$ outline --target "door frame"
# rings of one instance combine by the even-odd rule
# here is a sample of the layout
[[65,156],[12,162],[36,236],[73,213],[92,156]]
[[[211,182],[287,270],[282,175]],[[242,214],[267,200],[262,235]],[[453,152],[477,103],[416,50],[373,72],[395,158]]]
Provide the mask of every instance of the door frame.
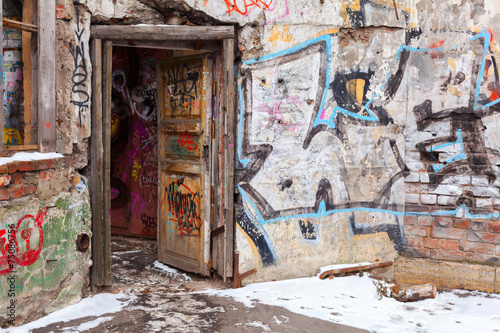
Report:
[[[217,148],[212,149],[206,161],[212,170],[211,189],[205,188],[205,192],[211,192],[210,199],[211,210],[205,214],[204,253],[204,275],[208,275],[213,268],[212,250],[216,247],[217,256],[222,259],[215,271],[226,280],[233,276],[234,238],[234,195],[235,91],[234,68],[234,26],[144,26],[92,25],[90,46],[92,67],[91,144],[91,181],[90,192],[92,212],[92,251],[91,284],[93,289],[112,285],[111,264],[111,228],[110,211],[111,207],[110,184],[110,167],[111,100],[112,46],[121,46],[196,51],[219,52],[221,56],[220,71],[216,73],[217,82],[213,82],[215,94],[219,102],[219,110],[212,122],[212,142],[218,141]],[[215,158],[222,153],[223,158]]]

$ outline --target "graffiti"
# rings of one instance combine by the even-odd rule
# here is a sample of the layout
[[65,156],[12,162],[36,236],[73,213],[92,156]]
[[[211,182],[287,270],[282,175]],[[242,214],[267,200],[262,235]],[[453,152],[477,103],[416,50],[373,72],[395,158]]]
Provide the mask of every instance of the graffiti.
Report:
[[132,172],[132,176],[136,182],[139,176],[139,170],[142,169],[142,166],[138,164],[139,163],[135,160],[134,159]]
[[79,120],[80,128],[82,125],[82,117],[81,115],[82,109],[87,108],[89,104],[90,97],[88,93],[85,89],[87,85],[88,74],[87,67],[87,61],[85,57],[85,41],[81,39],[85,31],[84,27],[80,25],[79,9],[76,6],[76,24],[77,24],[75,32],[77,40],[76,45],[69,43],[69,49],[72,54],[75,68],[72,75],[72,85],[73,83],[72,91],[76,97],[70,102],[79,108]]
[[271,35],[268,40],[273,43],[273,46],[276,47],[279,40],[287,43],[291,42],[292,38],[292,36],[288,33],[289,27],[288,25],[284,25],[281,29],[278,25],[273,25],[271,32]]
[[233,11],[241,15],[245,15],[248,13],[249,9],[254,7],[264,9],[269,9],[270,5],[272,4],[273,0],[243,0],[243,3],[238,4],[236,0],[224,0],[227,8],[227,12],[230,16]]
[[[420,91],[418,86],[412,90],[413,96],[434,96],[419,103],[413,110],[417,131],[405,142],[416,142],[415,146],[406,148],[420,151],[421,160],[427,167],[432,192],[450,177],[466,174],[485,179],[491,189],[499,171],[491,163],[491,157],[500,155],[485,147],[482,117],[499,111],[498,75],[495,58],[488,53],[491,36],[487,33],[477,34],[464,44],[446,50],[437,44],[429,48],[410,48],[410,42],[420,36],[419,31],[411,30],[396,55],[394,71],[390,72],[384,84],[368,98],[374,71],[370,68],[366,71],[359,70],[344,72],[334,68],[331,59],[331,35],[324,35],[277,53],[245,61],[242,69],[243,75],[238,84],[240,104],[240,121],[238,127],[238,159],[245,169],[238,187],[248,219],[254,222],[253,227],[241,227],[254,242],[267,242],[267,249],[273,251],[271,240],[264,236],[266,225],[292,219],[297,220],[303,240],[312,240],[319,236],[317,228],[309,223],[336,214],[346,215],[351,236],[386,232],[397,250],[403,252],[405,242],[400,225],[403,217],[408,215],[463,216],[467,218],[498,219],[498,212],[480,209],[465,198],[457,200],[455,207],[425,211],[406,209],[404,197],[395,196],[409,170],[400,152],[396,138],[388,129],[393,121],[385,107],[393,99],[404,79],[408,64],[428,64],[435,60],[445,68],[418,68],[418,72],[428,78],[429,83],[419,85],[431,90]],[[380,214],[385,217],[375,224],[363,222],[368,214]],[[276,253],[264,254],[269,258],[276,258]],[[368,192],[359,190],[370,183]],[[416,139],[425,132],[425,141]],[[429,139],[429,131],[439,133]],[[290,149],[301,152],[290,155]],[[367,162],[371,168],[361,168]],[[450,133],[442,136],[444,128]],[[498,193],[496,186],[490,192]]]
[[196,142],[194,141],[193,136],[187,133],[181,133],[177,142],[178,143],[179,143],[181,147],[188,150],[193,151],[198,149],[198,146]]
[[38,259],[43,247],[43,234],[42,225],[44,222],[44,217],[47,213],[48,206],[43,209],[40,209],[35,217],[32,215],[27,215],[20,219],[16,225],[10,223],[8,231],[4,230],[0,230],[0,275],[5,275],[14,270],[14,264],[21,266],[30,266]]
[[141,220],[143,224],[145,230],[150,231],[156,230],[157,224],[157,217],[153,217],[149,216],[145,213],[142,213],[141,216]]
[[178,229],[181,236],[199,236],[202,222],[201,220],[200,201],[199,203],[200,198],[198,193],[192,192],[184,183],[184,178],[180,178],[170,184],[166,190],[169,210],[169,217],[170,219],[172,214],[176,218],[178,225]]
[[201,65],[180,64],[173,68],[166,71],[164,78],[165,84],[169,91],[170,97],[169,101],[172,112],[176,112],[178,114],[191,114],[193,109],[196,109],[196,105],[192,105],[197,101],[198,95],[197,85],[200,77]]
[[145,85],[141,87],[139,85],[132,90],[132,100],[134,103],[134,109],[137,115],[142,119],[146,121],[152,122],[156,122],[156,109],[157,91],[156,87]]

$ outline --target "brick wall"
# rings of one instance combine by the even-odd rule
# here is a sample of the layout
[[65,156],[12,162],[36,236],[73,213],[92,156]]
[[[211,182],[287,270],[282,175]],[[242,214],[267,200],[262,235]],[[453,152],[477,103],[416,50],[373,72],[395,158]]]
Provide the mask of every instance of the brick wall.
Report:
[[405,180],[406,215],[404,219],[404,231],[410,252],[413,256],[440,260],[463,261],[491,264],[500,264],[500,222],[498,218],[498,211],[500,207],[500,200],[497,187],[485,178],[464,175],[452,176],[439,185],[429,180],[428,172],[414,173],[409,174]]
[[[0,166],[0,201],[6,201],[34,194],[43,198],[50,195],[60,187],[68,190],[71,184],[60,177],[67,178],[67,173],[72,161],[72,157],[62,157],[33,161],[17,161],[5,164]],[[60,183],[61,179],[64,182]]]

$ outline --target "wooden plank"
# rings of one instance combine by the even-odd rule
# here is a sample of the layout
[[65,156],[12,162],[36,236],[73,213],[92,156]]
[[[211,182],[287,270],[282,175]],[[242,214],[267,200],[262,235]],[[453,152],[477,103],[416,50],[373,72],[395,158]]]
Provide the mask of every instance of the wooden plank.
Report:
[[93,39],[91,43],[92,81],[92,86],[91,123],[92,128],[91,135],[91,157],[90,162],[92,186],[90,188],[90,194],[92,213],[92,256],[93,264],[91,268],[91,283],[93,287],[99,287],[105,285],[103,276],[104,268],[104,263],[102,253],[104,252],[103,245],[103,231],[104,225],[103,216],[104,212],[103,207],[103,170],[102,166],[103,162],[102,117],[102,45],[101,40]]
[[189,51],[196,50],[200,52],[212,52],[220,49],[220,42],[216,41],[204,41],[200,49],[197,49],[197,42],[195,41],[178,40],[178,41],[165,40],[161,41],[141,40],[134,40],[113,40],[113,45],[118,46],[132,47],[143,48],[166,49],[171,50],[184,50]]
[[38,107],[39,121],[38,131],[40,148],[41,152],[54,152],[56,148],[56,88],[55,84],[56,70],[56,54],[55,33],[56,23],[55,12],[56,8],[55,4],[55,0],[38,0],[38,24],[39,28],[38,39],[38,50],[39,54],[38,61],[38,93],[39,103]]
[[[3,156],[4,140],[4,110],[3,106],[0,109],[1,109],[0,114],[0,156]],[[0,35],[0,55],[2,62],[1,62],[3,65],[3,24],[4,23],[0,22],[0,31],[2,32]],[[3,100],[3,94],[4,96],[3,87],[3,66],[4,65],[0,66],[0,95],[2,99]],[[0,0],[0,8],[4,8],[2,6],[2,0]],[[2,106],[3,105],[3,101],[2,101]]]
[[4,149],[6,151],[23,151],[32,150],[37,151],[39,147],[39,146],[35,144],[36,145],[21,145],[5,146]]
[[103,113],[102,117],[103,139],[103,209],[104,232],[103,237],[104,250],[102,254],[104,263],[103,281],[104,285],[112,285],[111,264],[111,220],[110,216],[111,202],[111,188],[110,184],[111,172],[111,110],[112,88],[112,52],[113,44],[109,41],[105,41],[103,48],[103,82],[102,97]]
[[205,228],[204,243],[204,269],[207,270],[206,275],[208,275],[211,264],[211,258],[210,258],[212,239],[211,233],[212,227],[211,200],[211,137],[212,101],[213,59],[213,55],[205,57],[204,61],[206,73],[204,76],[204,84],[203,108],[205,111],[204,119],[205,117],[203,141],[203,150],[202,154],[203,162],[204,184],[204,205],[205,219],[204,224]]
[[[31,49],[32,41],[32,33],[28,31],[22,31],[22,50],[23,72],[24,114],[24,120],[25,124],[24,133],[24,144],[28,144],[33,143],[31,133],[32,127],[31,123],[32,103],[32,89],[33,85],[32,76],[32,47]],[[27,23],[32,23],[34,16],[34,7],[35,5],[34,0],[25,0],[23,4],[23,21]]]
[[[213,92],[215,99],[212,122],[212,164],[212,190],[213,220],[212,218],[213,223],[212,228],[215,229],[221,226],[221,222],[219,216],[219,190],[218,186],[219,182],[219,172],[218,174],[219,163],[218,159],[219,145],[218,135],[219,129],[217,125],[219,123],[220,105],[219,83],[220,63],[220,53],[215,53],[215,63],[213,71]],[[212,240],[212,267],[216,272],[218,269],[218,259],[220,251],[219,249],[220,241],[220,237],[218,236]]]
[[29,21],[25,21],[24,16],[25,8],[29,7],[30,6],[25,3],[23,5],[23,20],[24,22],[3,18],[3,26],[10,28],[17,29],[30,32],[36,32],[38,31],[38,27],[37,25],[26,23]]
[[234,38],[234,26],[170,26],[166,25],[156,26],[130,25],[93,25],[91,28],[91,37],[112,40],[196,40],[221,40],[229,38]]
[[226,148],[225,169],[226,180],[225,199],[226,208],[225,227],[225,259],[224,280],[233,276],[234,228],[234,169],[235,153],[234,155],[235,131],[235,93],[234,70],[234,39],[225,39],[223,42],[223,57],[225,72],[224,71],[226,86],[225,99],[226,131],[225,150]]
[[[217,130],[217,136],[219,141],[218,150],[218,185],[217,183],[218,191],[218,219],[220,223],[218,226],[225,225],[226,223],[224,211],[224,191],[225,187],[224,185],[225,177],[224,173],[225,167],[224,159],[225,143],[224,129],[225,117],[224,101],[225,97],[225,86],[224,63],[224,51],[222,54],[217,71],[217,75],[219,76],[218,84],[219,104],[219,109],[216,126]],[[224,277],[224,236],[219,236],[217,239],[218,254],[217,259],[217,271],[220,276]]]

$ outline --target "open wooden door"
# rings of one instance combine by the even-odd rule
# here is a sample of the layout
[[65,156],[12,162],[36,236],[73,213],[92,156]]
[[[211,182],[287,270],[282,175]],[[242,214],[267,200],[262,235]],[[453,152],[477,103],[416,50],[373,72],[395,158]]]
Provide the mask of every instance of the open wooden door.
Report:
[[159,62],[157,74],[158,79],[159,105],[158,127],[160,148],[159,155],[159,187],[158,196],[159,200],[158,225],[158,257],[161,262],[192,272],[207,274],[208,270],[204,264],[204,254],[205,228],[211,228],[205,225],[206,186],[205,182],[209,174],[206,157],[209,149],[210,135],[207,131],[206,121],[208,93],[212,96],[206,85],[208,72],[207,56],[198,56],[181,57],[166,59]]

